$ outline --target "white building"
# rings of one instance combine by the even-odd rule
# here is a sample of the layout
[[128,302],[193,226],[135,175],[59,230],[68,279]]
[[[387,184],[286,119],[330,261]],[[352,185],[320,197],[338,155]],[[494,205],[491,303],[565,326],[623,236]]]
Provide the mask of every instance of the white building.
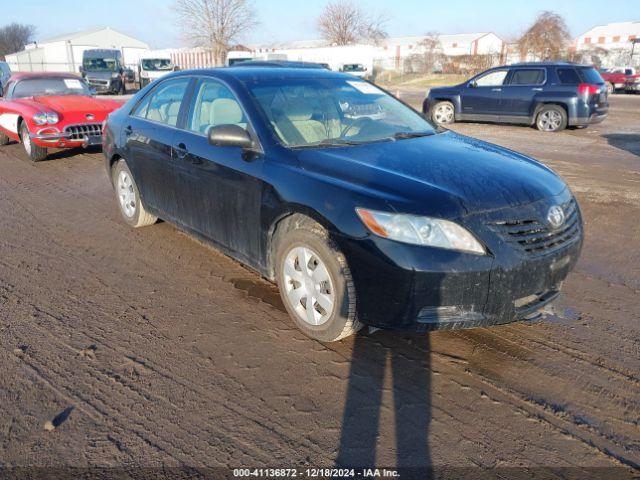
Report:
[[125,66],[133,68],[137,65],[140,54],[148,50],[150,45],[108,27],[100,27],[87,30],[58,36],[27,45],[23,51],[12,54],[6,55],[6,60],[12,71],[63,71],[78,72],[81,65],[83,52],[89,49],[118,49],[122,51]]
[[620,22],[597,26],[577,37],[575,45],[578,50],[591,49],[596,46],[607,50],[618,49],[630,49],[632,45],[633,40],[640,39],[640,22]]

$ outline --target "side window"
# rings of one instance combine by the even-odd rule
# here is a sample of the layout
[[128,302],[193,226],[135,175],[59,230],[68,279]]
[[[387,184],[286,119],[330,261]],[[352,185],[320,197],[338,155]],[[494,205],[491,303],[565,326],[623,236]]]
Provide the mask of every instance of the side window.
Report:
[[143,99],[133,112],[133,116],[165,124],[171,126],[176,126],[182,100],[185,94],[190,78],[185,77],[163,82],[159,85]]
[[540,85],[544,83],[545,79],[545,73],[543,69],[519,69],[514,71],[510,83],[512,85]]
[[226,124],[234,124],[246,129],[247,121],[243,111],[233,93],[229,88],[219,81],[214,79],[202,79],[196,89],[190,112],[187,128],[194,132],[206,134],[210,127]]
[[575,69],[573,68],[557,68],[557,74],[561,84],[572,85],[576,85],[582,83]]
[[498,70],[486,74],[476,79],[475,82],[477,86],[482,87],[499,86],[503,85],[505,79],[507,74],[507,70]]

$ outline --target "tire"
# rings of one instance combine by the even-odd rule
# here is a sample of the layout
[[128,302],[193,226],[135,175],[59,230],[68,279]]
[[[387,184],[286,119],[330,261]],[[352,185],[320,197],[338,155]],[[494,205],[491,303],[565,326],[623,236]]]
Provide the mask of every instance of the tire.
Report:
[[432,106],[430,110],[430,117],[435,124],[440,125],[447,125],[451,124],[455,122],[455,109],[453,103],[448,101],[439,101]]
[[3,146],[9,144],[11,139],[5,134],[2,132],[0,132],[0,146]]
[[47,156],[47,149],[33,144],[32,142],[26,122],[22,122],[20,126],[20,136],[24,149],[25,153],[29,159],[33,162],[38,162],[44,160]]
[[147,212],[142,203],[137,186],[129,168],[124,160],[120,160],[112,167],[112,178],[120,213],[127,224],[134,228],[137,228],[151,225],[157,222],[158,218]]
[[558,105],[548,104],[550,105],[545,105],[541,108],[536,117],[536,127],[543,132],[558,132],[564,130],[567,126],[568,123],[566,110]]
[[[275,257],[277,282],[283,303],[299,329],[311,338],[323,342],[334,342],[354,334],[364,326],[356,318],[356,295],[354,283],[345,258],[324,228],[306,217],[301,216],[294,221],[288,223],[288,228],[278,234]],[[308,308],[309,296],[304,294],[310,290],[314,293],[311,314]],[[331,308],[327,309],[327,300],[331,300]],[[319,294],[323,295],[324,300],[320,301]]]

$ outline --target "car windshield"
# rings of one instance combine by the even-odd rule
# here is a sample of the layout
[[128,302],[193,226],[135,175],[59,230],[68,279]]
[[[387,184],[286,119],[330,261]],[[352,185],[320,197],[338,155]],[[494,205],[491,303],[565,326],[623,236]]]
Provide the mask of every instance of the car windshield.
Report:
[[388,140],[396,140],[433,134],[436,130],[419,114],[368,82],[344,78],[318,78],[284,79],[280,78],[271,80],[251,80],[246,84],[283,144],[292,147],[306,147],[357,144]]
[[21,98],[37,96],[60,95],[90,95],[91,93],[89,88],[83,80],[75,77],[61,77],[57,78],[34,78],[24,79],[17,82],[12,93],[12,98]]
[[117,60],[114,58],[85,58],[83,61],[83,67],[85,71],[92,72],[107,72],[116,71],[118,66]]
[[170,59],[142,59],[142,66],[143,70],[150,71],[168,71],[174,69]]

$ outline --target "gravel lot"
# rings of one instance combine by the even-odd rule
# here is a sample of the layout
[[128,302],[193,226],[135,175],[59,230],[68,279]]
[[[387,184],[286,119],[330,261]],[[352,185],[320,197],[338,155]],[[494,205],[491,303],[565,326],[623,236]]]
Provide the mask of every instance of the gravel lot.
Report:
[[[17,143],[0,149],[0,383],[0,467],[187,466],[198,468],[222,466],[318,466],[347,465],[490,467],[569,467],[576,478],[619,478],[640,460],[640,96],[613,96],[609,120],[591,128],[546,135],[525,127],[458,123],[452,129],[531,154],[563,175],[579,199],[586,221],[586,241],[580,264],[568,280],[556,315],[537,323],[418,335],[379,331],[325,346],[298,333],[281,305],[276,289],[248,270],[165,223],[134,231],[121,222],[99,151],[60,152],[38,165],[26,162]],[[408,102],[420,102],[422,93],[399,92]]]

